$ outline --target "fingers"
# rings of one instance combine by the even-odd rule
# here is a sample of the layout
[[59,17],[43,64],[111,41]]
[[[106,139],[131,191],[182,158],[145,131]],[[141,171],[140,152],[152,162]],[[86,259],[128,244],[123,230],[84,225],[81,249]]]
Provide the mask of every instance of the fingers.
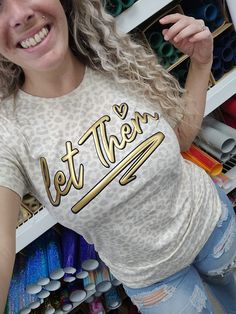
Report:
[[165,39],[177,43],[183,40],[184,39],[189,38],[190,41],[193,42],[203,39],[209,35],[210,33],[209,29],[206,27],[204,21],[200,19],[196,19],[192,17],[187,16],[177,13],[173,14],[171,14],[166,16],[159,20],[159,21],[162,25],[169,24],[173,24],[168,30],[166,29],[163,30],[163,35]]

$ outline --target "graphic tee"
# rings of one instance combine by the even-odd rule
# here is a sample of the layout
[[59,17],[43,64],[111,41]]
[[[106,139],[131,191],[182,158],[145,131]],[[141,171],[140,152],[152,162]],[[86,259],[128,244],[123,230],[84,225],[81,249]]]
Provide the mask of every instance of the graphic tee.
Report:
[[41,98],[19,91],[15,99],[9,98],[0,105],[1,150],[0,155],[0,185],[10,188],[21,196],[28,191],[32,192],[56,219],[61,224],[81,234],[89,243],[93,243],[101,258],[107,265],[115,277],[130,287],[143,287],[159,281],[190,264],[203,246],[216,225],[221,213],[220,201],[214,185],[206,172],[194,164],[182,158],[177,138],[169,123],[164,117],[158,104],[153,105],[143,97],[135,94],[128,86],[119,83],[99,72],[87,68],[82,82],[76,89],[64,96],[55,98]]

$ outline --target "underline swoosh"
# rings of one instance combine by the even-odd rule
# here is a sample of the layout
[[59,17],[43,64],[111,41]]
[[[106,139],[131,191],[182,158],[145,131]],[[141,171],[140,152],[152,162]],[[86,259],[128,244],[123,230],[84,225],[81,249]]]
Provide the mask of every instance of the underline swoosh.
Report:
[[82,209],[100,193],[103,189],[123,171],[129,164],[133,162],[133,163],[119,181],[121,185],[125,185],[134,180],[136,177],[134,174],[142,165],[155,150],[162,142],[165,137],[162,132],[158,132],[153,135],[144,141],[131,152],[118,164],[99,182],[81,199],[71,208],[72,212],[76,214]]

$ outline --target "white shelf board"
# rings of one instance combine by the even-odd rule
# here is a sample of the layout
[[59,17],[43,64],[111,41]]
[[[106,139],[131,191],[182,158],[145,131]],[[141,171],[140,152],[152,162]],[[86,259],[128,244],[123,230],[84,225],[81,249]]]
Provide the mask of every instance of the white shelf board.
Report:
[[130,32],[133,29],[160,10],[167,5],[173,1],[171,0],[139,0],[136,2],[117,17],[116,18],[116,25],[119,31],[126,33]]
[[45,208],[44,208],[36,214],[26,222],[16,229],[16,253],[17,253],[37,238],[49,229],[54,225],[56,224],[56,220],[51,216]]
[[231,184],[230,188],[226,189],[225,188],[225,192],[228,194],[229,193],[236,188],[236,166],[235,166],[226,173],[225,174],[225,175],[230,177],[232,181],[231,180]]
[[226,74],[225,76],[218,81],[217,82],[215,86],[211,87],[209,91],[207,93],[207,99],[205,111],[204,116],[206,116],[207,115],[218,107],[229,98],[236,93],[236,67],[235,69]]

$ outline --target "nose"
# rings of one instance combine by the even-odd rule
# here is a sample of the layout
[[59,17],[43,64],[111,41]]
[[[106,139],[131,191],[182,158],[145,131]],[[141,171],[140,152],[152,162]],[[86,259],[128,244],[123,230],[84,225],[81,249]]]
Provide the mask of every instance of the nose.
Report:
[[23,25],[23,27],[29,23],[34,17],[34,12],[27,2],[25,3],[27,4],[23,4],[22,1],[14,0],[10,0],[8,3],[8,7],[7,7],[9,14],[9,23],[10,27],[15,28],[21,28]]

